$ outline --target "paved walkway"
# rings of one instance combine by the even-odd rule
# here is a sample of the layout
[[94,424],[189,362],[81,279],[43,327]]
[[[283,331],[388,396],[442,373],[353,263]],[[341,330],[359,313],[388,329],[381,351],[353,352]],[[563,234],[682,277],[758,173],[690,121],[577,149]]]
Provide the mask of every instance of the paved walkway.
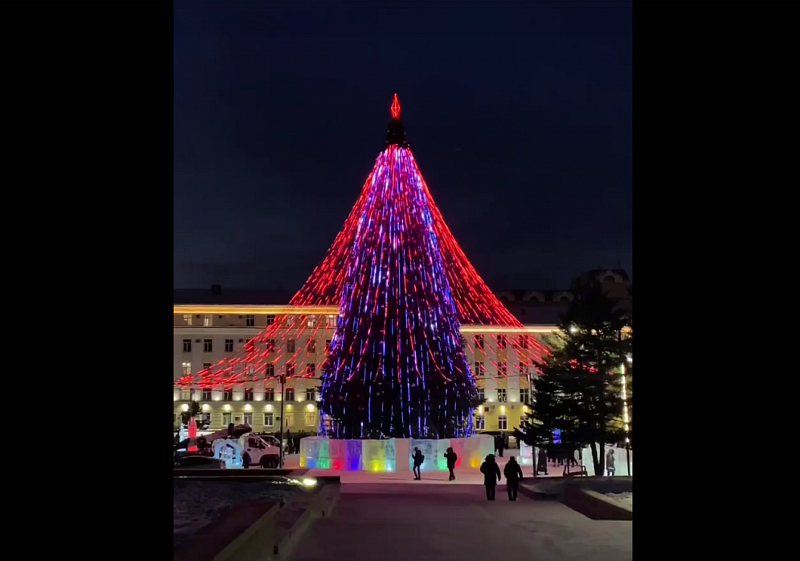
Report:
[[376,561],[443,560],[458,559],[485,560],[534,559],[538,561],[626,561],[632,559],[632,522],[593,521],[555,501],[534,501],[520,495],[516,502],[508,502],[504,484],[497,488],[497,502],[486,501],[482,485],[423,485],[411,481],[407,483],[376,483],[342,484],[340,501],[330,518],[318,520],[302,537],[288,558],[292,561]]

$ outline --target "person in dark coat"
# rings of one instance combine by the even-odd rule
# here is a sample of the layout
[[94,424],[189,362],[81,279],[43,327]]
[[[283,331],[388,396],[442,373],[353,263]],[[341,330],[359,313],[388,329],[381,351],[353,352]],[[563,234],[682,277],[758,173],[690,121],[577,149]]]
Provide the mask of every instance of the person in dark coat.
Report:
[[447,465],[449,472],[449,480],[451,481],[455,479],[454,469],[456,465],[457,458],[457,454],[453,451],[452,447],[449,447],[444,455],[447,461]]
[[501,472],[493,454],[489,454],[480,468],[480,472],[484,474],[484,484],[486,487],[487,500],[495,500],[495,490],[497,482],[499,482],[501,478]]
[[507,488],[508,496],[510,501],[516,501],[517,494],[518,492],[519,482],[523,477],[522,471],[520,466],[516,461],[514,456],[511,456],[504,469],[503,473],[507,481]]
[[242,464],[244,469],[249,469],[252,460],[250,454],[246,451],[245,451],[242,456]]
[[415,480],[421,480],[421,473],[420,468],[424,461],[424,456],[419,449],[420,448],[415,448],[415,452],[413,456],[413,471],[415,475]]
[[503,457],[503,452],[505,445],[503,435],[499,435],[497,439],[497,448],[499,457]]
[[543,473],[548,476],[548,457],[547,453],[544,448],[540,448],[538,454],[537,473]]

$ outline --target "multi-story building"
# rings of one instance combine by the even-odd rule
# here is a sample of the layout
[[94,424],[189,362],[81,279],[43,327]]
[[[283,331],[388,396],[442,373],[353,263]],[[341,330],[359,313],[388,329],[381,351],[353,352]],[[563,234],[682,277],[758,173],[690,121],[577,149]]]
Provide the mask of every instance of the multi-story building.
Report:
[[[276,322],[281,324],[273,347],[288,348],[292,358],[277,358],[267,377],[279,373],[290,374],[285,386],[284,427],[294,432],[316,433],[319,422],[318,404],[321,368],[334,333],[338,311],[334,306],[288,307],[289,295],[276,291],[244,291],[213,286],[210,290],[174,290],[174,355],[173,380],[199,372],[242,350],[253,337]],[[525,326],[521,328],[462,325],[461,332],[466,342],[466,353],[485,404],[475,412],[476,429],[483,431],[513,431],[526,412],[530,398],[532,367],[530,357],[535,340],[547,346],[549,337],[557,328],[558,318],[572,299],[570,291],[515,291],[498,292],[499,298]],[[181,412],[187,409],[190,399],[201,403],[201,414],[213,429],[223,428],[229,423],[246,423],[258,431],[278,431],[280,426],[281,387],[276,377],[264,382],[263,375],[258,381],[238,384],[228,390],[224,387],[181,389],[174,385],[174,426],[178,426]],[[618,271],[591,272],[605,283],[628,283],[627,275]],[[305,377],[290,377],[303,370]]]

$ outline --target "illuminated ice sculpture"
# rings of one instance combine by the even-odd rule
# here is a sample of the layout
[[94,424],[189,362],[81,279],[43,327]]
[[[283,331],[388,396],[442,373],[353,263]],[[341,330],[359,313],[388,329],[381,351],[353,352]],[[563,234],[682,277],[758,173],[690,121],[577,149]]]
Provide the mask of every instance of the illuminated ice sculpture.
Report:
[[300,467],[341,471],[362,471],[379,472],[408,471],[412,469],[413,463],[411,456],[418,447],[425,457],[421,471],[447,471],[447,466],[444,454],[448,447],[452,447],[458,456],[457,467],[479,468],[486,455],[494,453],[494,439],[486,434],[472,437],[432,440],[400,439],[372,440],[340,440],[321,437],[308,437],[301,439],[300,454]]

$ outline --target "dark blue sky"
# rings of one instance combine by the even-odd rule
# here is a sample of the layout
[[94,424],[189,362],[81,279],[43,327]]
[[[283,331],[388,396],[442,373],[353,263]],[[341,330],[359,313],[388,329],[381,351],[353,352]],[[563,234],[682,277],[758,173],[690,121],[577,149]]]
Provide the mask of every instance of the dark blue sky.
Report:
[[390,8],[351,2],[321,4],[266,2],[211,2],[175,0],[174,57],[174,286],[179,287],[229,286],[297,289],[322,257],[346,218],[383,144],[392,95],[398,92],[409,143],[445,219],[474,265],[492,288],[560,288],[584,269],[622,265],[632,276],[632,16],[630,2],[530,2],[478,4],[441,1],[426,9],[412,2],[397,2]]

